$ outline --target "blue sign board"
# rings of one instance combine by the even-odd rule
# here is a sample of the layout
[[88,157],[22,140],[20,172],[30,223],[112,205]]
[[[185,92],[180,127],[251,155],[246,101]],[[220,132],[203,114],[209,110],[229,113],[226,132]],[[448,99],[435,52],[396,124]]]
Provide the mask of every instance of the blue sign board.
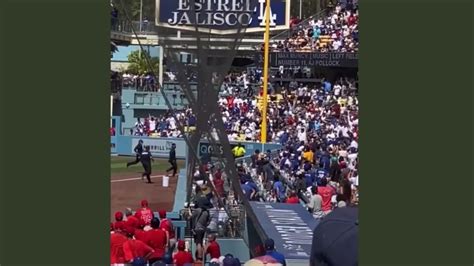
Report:
[[319,222],[301,205],[299,204],[272,203],[256,202],[249,202],[267,236],[275,241],[275,249],[284,255],[286,259],[295,260],[309,260],[311,253],[312,240],[313,236],[313,232]]
[[[184,30],[195,30],[197,25],[198,30],[218,34],[225,34],[234,33],[239,29],[245,30],[245,32],[256,32],[265,30],[265,0],[156,0],[156,25],[159,26]],[[271,0],[270,21],[270,30],[283,30],[289,28],[290,0]]]

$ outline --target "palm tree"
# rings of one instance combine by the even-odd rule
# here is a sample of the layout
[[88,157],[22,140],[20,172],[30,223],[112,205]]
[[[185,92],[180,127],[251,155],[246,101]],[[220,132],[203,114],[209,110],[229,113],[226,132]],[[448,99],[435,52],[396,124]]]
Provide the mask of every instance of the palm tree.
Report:
[[[149,53],[146,51],[144,51],[137,50],[132,52],[128,55],[128,62],[130,63],[128,67],[127,71],[133,74],[141,74],[149,72],[158,73],[159,65],[159,58],[155,57],[150,57]],[[146,59],[148,57],[151,64],[152,69],[150,69]]]

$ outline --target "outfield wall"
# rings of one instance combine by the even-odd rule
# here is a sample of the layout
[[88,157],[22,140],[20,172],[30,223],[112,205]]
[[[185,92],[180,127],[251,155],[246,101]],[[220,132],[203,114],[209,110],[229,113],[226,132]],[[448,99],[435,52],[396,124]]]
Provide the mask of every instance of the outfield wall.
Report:
[[[111,136],[111,153],[117,155],[132,156],[136,155],[133,150],[139,140],[143,140],[144,145],[149,145],[153,156],[159,158],[168,158],[170,148],[172,143],[176,143],[176,155],[178,159],[186,159],[187,153],[187,146],[183,138],[158,138],[134,136]],[[283,146],[273,143],[264,144],[253,142],[239,142],[245,147],[246,155],[250,155],[254,153],[256,149],[262,151],[279,149]],[[199,156],[203,156],[207,154],[214,154],[212,147],[208,142],[209,141],[202,140],[200,144],[198,152]],[[235,146],[238,142],[231,142],[231,146]]]

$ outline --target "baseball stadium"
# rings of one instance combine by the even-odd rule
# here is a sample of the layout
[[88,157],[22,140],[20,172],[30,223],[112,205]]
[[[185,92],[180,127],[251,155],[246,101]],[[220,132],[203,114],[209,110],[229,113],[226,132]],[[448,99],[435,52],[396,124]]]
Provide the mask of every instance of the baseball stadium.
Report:
[[358,264],[358,210],[359,188],[358,165],[358,44],[359,5],[356,0],[172,0],[113,0],[111,4],[111,137],[110,265],[321,265],[350,266]]

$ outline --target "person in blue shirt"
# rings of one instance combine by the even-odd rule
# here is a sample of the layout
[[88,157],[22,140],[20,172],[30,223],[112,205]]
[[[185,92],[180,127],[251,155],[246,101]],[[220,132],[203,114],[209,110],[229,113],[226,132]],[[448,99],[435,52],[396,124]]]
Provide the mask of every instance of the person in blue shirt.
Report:
[[281,145],[285,145],[288,141],[289,137],[289,135],[286,131],[281,135],[280,139],[280,143]]
[[306,187],[311,187],[313,184],[315,180],[314,177],[315,177],[314,174],[309,171],[308,171],[304,174],[305,184],[306,182]]
[[300,164],[297,158],[296,157],[295,155],[294,158],[293,157],[291,161],[292,165],[292,171],[297,171],[299,168]]
[[248,200],[251,200],[254,196],[256,192],[248,183],[243,183],[245,184],[241,184],[242,191],[243,191]]
[[273,239],[269,238],[270,239],[266,239],[264,245],[265,246],[266,254],[267,255],[273,258],[283,265],[284,266],[288,265],[286,263],[286,261],[284,255],[280,253],[275,250],[275,244]]
[[251,188],[251,195],[250,200],[256,200],[257,198],[257,194],[259,190],[257,185],[252,181],[248,181],[244,184]]
[[326,81],[324,81],[324,84],[323,82],[325,92],[331,92],[332,88],[332,86],[330,82]]
[[275,182],[274,183],[273,188],[276,192],[277,196],[279,202],[284,202],[286,196],[286,192],[285,188],[278,175],[277,174],[274,178]]

